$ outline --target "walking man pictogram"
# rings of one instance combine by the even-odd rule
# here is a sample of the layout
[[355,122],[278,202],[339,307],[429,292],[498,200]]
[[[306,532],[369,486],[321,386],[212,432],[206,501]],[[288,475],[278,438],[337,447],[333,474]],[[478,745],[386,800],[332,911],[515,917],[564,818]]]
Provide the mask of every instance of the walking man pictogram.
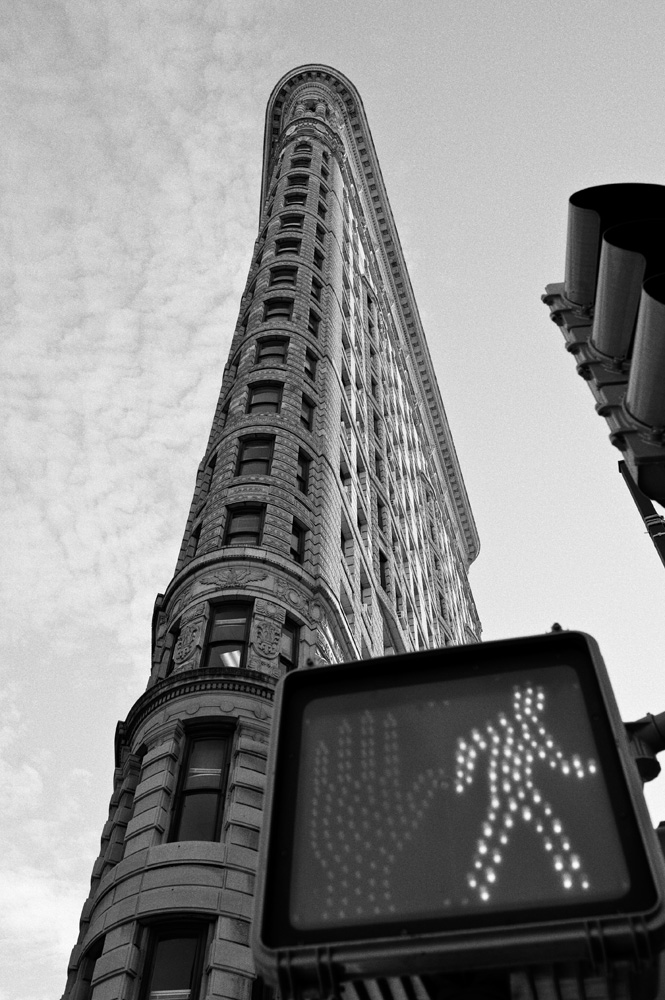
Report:
[[545,706],[545,694],[542,687],[516,686],[513,690],[512,716],[501,711],[495,724],[488,722],[482,731],[474,728],[468,738],[459,738],[457,742],[455,791],[461,795],[473,784],[481,757],[489,756],[488,768],[489,802],[467,879],[468,885],[483,903],[489,901],[515,825],[519,822],[529,825],[542,842],[543,849],[551,856],[553,868],[566,891],[574,888],[589,889],[589,880],[583,869],[582,860],[573,847],[560,819],[534,780],[534,766],[543,764],[564,776],[579,780],[597,773],[597,764],[593,759],[583,762],[578,754],[567,758],[542,723]]

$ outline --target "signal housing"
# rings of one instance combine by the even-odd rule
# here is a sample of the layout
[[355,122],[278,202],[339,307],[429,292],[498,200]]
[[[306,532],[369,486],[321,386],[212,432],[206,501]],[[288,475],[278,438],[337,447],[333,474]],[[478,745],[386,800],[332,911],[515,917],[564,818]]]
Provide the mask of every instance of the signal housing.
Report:
[[258,970],[288,996],[297,996],[324,981],[338,984],[359,978],[453,974],[482,970],[522,970],[531,976],[545,964],[564,963],[582,977],[611,977],[622,969],[641,980],[646,998],[655,989],[655,957],[665,936],[663,863],[604,665],[595,641],[583,633],[561,633],[431,651],[290,673],[278,685],[252,942]]

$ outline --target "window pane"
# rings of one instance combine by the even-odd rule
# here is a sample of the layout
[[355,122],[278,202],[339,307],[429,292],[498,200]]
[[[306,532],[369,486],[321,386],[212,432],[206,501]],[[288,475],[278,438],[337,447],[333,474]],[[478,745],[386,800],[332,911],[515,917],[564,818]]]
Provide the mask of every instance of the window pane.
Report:
[[198,939],[198,935],[194,937],[173,937],[163,938],[157,942],[152,973],[150,997],[155,996],[155,991],[185,991],[181,995],[185,997],[189,997],[194,970]]
[[188,772],[185,784],[187,790],[208,788],[217,789],[221,787],[225,764],[227,739],[199,739],[193,744],[189,760]]
[[243,460],[252,459],[250,460],[260,459],[267,460],[270,456],[270,442],[264,441],[258,441],[254,442],[245,442],[243,446]]
[[206,666],[213,667],[240,667],[244,648],[244,642],[235,642],[221,643],[209,646],[206,662]]
[[245,606],[233,605],[228,605],[215,610],[210,638],[213,642],[221,640],[227,642],[233,639],[244,639],[246,630],[248,610]]
[[223,665],[229,667],[240,667],[243,649],[243,647],[234,647],[229,644],[229,645],[223,648],[220,647],[216,650]]
[[277,412],[279,408],[280,398],[280,388],[277,386],[260,386],[255,388],[250,389],[249,408],[250,412]]
[[294,650],[295,630],[290,626],[286,624],[283,626],[280,644],[280,655],[292,662],[294,656]]
[[273,358],[281,360],[285,360],[286,350],[286,340],[271,340],[269,341],[263,341],[259,343],[258,360],[269,358]]
[[238,533],[248,533],[256,535],[260,531],[261,517],[260,513],[245,513],[243,514],[234,514],[232,520],[232,531],[234,535]]
[[194,840],[213,841],[216,836],[217,815],[219,796],[218,792],[202,792],[193,794],[186,794],[183,798],[177,841]]

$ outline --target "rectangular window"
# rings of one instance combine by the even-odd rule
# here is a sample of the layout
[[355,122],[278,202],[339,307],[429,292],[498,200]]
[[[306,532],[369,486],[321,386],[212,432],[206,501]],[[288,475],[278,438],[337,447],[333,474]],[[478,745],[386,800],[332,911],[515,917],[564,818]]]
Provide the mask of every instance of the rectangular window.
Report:
[[298,637],[298,628],[296,624],[287,617],[282,627],[280,643],[279,662],[286,672],[295,669],[297,665]]
[[280,218],[280,226],[281,230],[303,230],[304,216],[301,214],[283,214]]
[[307,156],[299,156],[291,159],[290,166],[291,169],[307,169],[311,167],[311,158]]
[[298,186],[299,187],[307,187],[308,185],[309,178],[307,174],[290,174],[287,178],[287,186],[290,187]]
[[324,244],[326,231],[324,227],[319,223],[317,223],[315,232],[316,238],[321,244]]
[[294,153],[306,152],[311,154],[312,150],[311,144],[306,141],[302,140],[295,145],[294,149]]
[[323,266],[325,259],[324,254],[315,248],[313,255],[313,260],[314,266],[318,268],[321,272],[323,270]]
[[299,238],[291,237],[283,237],[275,241],[275,255],[291,254],[298,255],[300,252],[302,242]]
[[310,351],[306,349],[305,357],[304,372],[307,377],[314,381],[316,377],[317,357]]
[[219,839],[223,806],[229,768],[230,752],[232,739],[230,730],[223,731],[210,729],[198,731],[187,737],[178,787],[175,798],[172,841],[215,841]]
[[156,925],[150,929],[143,984],[140,994],[141,1000],[199,1000],[203,963],[207,934],[207,925],[194,921],[188,921],[181,924],[164,924]]
[[300,449],[298,456],[296,479],[299,491],[305,494],[308,492],[311,463],[311,458],[304,452]]
[[314,417],[315,405],[310,399],[303,395],[301,403],[301,410],[300,419],[301,423],[306,429],[311,431],[313,427]]
[[321,318],[316,311],[310,309],[308,319],[308,332],[317,338],[320,330]]
[[304,526],[294,519],[292,525],[291,533],[290,554],[294,561],[300,564],[303,562],[306,530]]
[[236,474],[237,476],[258,475],[270,475],[274,437],[262,436],[257,436],[249,438],[241,439]]
[[328,180],[329,176],[329,172],[328,168],[324,165],[322,165],[321,168],[321,175],[322,179],[327,180]]
[[381,551],[379,551],[379,557],[380,579],[381,587],[387,591],[387,558],[385,554]]
[[311,290],[311,297],[316,301],[321,303],[323,284],[317,279],[312,277]]
[[284,207],[303,206],[306,204],[307,194],[303,192],[294,191],[285,193],[284,198]]
[[197,527],[192,530],[188,542],[186,553],[186,559],[192,559],[195,557],[198,548],[201,530],[201,523]]
[[260,340],[257,344],[257,349],[256,362],[267,361],[282,364],[286,362],[287,352],[289,342],[288,338],[280,338],[274,337]]
[[317,210],[318,216],[323,220],[325,220],[327,212],[327,207],[324,202],[319,202]]
[[379,530],[385,532],[386,516],[386,509],[385,505],[381,500],[377,498],[377,519]]
[[260,545],[265,509],[263,505],[242,504],[236,507],[229,507],[224,540],[224,545]]
[[204,667],[230,667],[239,668],[245,665],[249,628],[251,617],[251,605],[244,603],[230,603],[220,605],[214,608],[211,615],[210,628],[206,649]]
[[279,413],[281,404],[282,392],[282,383],[258,383],[249,386],[247,409],[247,413],[252,414],[267,412],[268,413]]
[[290,321],[292,316],[294,303],[292,298],[274,298],[267,300],[264,304],[264,321],[275,320]]
[[298,267],[285,265],[278,267],[272,268],[270,272],[270,287],[281,286],[295,288],[298,271]]

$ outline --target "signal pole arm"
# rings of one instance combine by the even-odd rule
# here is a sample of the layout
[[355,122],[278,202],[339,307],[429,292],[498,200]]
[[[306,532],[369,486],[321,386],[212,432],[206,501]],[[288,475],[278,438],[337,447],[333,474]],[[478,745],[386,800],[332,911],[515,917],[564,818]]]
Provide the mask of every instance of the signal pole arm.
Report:
[[618,466],[620,471],[633,498],[661,560],[665,566],[665,519],[657,513],[650,499],[638,487],[624,461],[619,461]]
[[640,776],[643,783],[655,779],[660,772],[661,766],[655,756],[665,749],[665,711],[655,716],[649,713],[643,718],[631,723],[624,724]]

